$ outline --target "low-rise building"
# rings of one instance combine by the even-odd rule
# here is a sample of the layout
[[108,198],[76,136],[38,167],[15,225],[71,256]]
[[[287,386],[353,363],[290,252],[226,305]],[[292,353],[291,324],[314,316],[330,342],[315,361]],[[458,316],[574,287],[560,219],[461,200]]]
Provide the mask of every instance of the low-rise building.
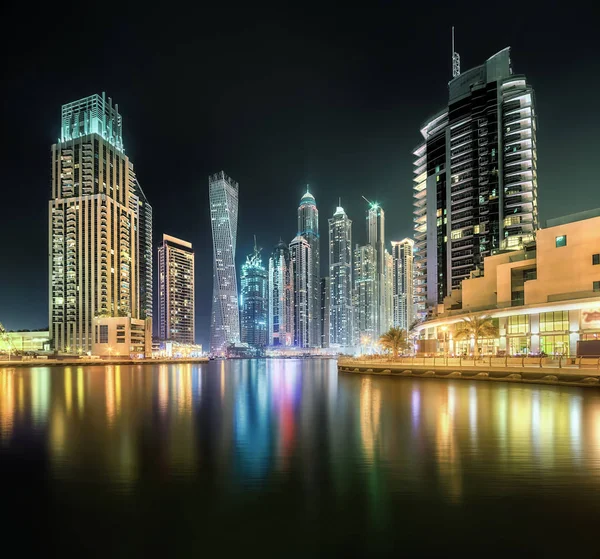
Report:
[[16,351],[25,353],[46,352],[50,351],[50,342],[49,331],[22,331],[18,332],[5,332],[6,339],[0,336],[0,352]]
[[[523,354],[576,355],[578,342],[600,339],[600,209],[579,213],[548,221],[546,228],[538,230],[536,242],[525,246],[523,250],[499,253],[485,258],[483,274],[472,273],[470,278],[462,281],[460,289],[453,291],[440,307],[437,316],[417,326],[419,340],[437,340],[437,351],[453,354],[472,354],[473,340],[456,340],[455,334],[463,319],[472,316],[487,316],[493,319],[498,328],[498,336],[494,339],[482,339],[480,347],[483,354]],[[421,346],[431,350],[432,342],[422,342]]]
[[93,336],[92,355],[115,357],[152,357],[152,343],[151,320],[136,319],[128,317],[98,317],[93,320]]

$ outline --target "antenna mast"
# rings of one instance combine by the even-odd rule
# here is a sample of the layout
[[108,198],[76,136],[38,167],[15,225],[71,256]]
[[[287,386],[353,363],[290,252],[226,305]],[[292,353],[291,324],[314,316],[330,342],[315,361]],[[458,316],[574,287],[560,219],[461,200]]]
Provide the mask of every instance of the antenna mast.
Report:
[[454,26],[452,26],[452,73],[453,79],[460,75],[460,55],[455,50],[454,30]]

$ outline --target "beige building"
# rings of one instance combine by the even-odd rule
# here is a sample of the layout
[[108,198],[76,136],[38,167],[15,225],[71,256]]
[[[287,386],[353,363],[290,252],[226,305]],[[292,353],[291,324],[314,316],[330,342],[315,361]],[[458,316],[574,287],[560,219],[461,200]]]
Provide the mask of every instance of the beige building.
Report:
[[152,357],[152,342],[151,319],[135,319],[127,317],[110,317],[108,318],[95,318],[93,324],[94,336],[92,350],[92,355],[115,357]]
[[527,246],[522,250],[496,254],[485,259],[483,275],[465,280],[439,307],[437,317],[418,326],[420,339],[438,340],[437,350],[454,354],[471,354],[474,342],[454,340],[457,325],[464,317],[475,315],[492,317],[497,323],[499,334],[498,339],[482,340],[482,353],[494,353],[521,354],[576,355],[578,341],[599,339],[600,335],[600,208],[547,221],[547,227],[538,231],[536,243]]

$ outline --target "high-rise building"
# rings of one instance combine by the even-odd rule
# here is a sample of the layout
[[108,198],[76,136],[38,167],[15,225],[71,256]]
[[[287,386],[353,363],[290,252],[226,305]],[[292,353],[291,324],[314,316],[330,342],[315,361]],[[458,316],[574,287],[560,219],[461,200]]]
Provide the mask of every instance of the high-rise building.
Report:
[[368,345],[377,342],[379,338],[379,282],[377,272],[377,253],[371,244],[363,246],[356,246],[354,253],[354,268],[353,272],[355,289],[354,297],[355,344]]
[[261,257],[255,241],[254,252],[247,257],[246,261],[242,266],[240,283],[241,283],[240,309],[241,333],[241,342],[246,343],[255,348],[264,348],[267,344],[268,320],[268,277],[266,268],[263,266]]
[[387,324],[386,299],[385,262],[385,217],[384,212],[380,205],[376,203],[371,203],[367,213],[367,243],[372,246],[375,252],[375,263],[376,269],[378,302],[377,321],[377,331],[379,336],[388,330]]
[[139,258],[140,314],[140,318],[148,319],[152,319],[153,315],[153,247],[152,243],[153,227],[153,215],[152,208],[147,199],[143,191],[139,182],[136,177],[135,182],[135,192],[138,198],[139,212]]
[[414,240],[406,238],[400,241],[392,241],[393,273],[393,296],[394,326],[405,330],[408,332],[416,317],[414,309],[414,287],[413,260]]
[[313,277],[312,272],[312,251],[310,243],[303,236],[296,236],[290,244],[290,252],[291,272],[294,306],[294,346],[301,348],[311,348],[311,340],[312,322],[319,322],[318,314],[311,314],[312,305],[311,292]]
[[292,346],[294,342],[294,294],[292,282],[292,271],[289,247],[281,240],[275,248],[269,260],[269,292],[268,296],[269,302],[269,313],[268,344],[274,346]]
[[393,284],[394,264],[392,255],[386,249],[384,253],[384,262],[385,266],[384,271],[384,303],[382,327],[382,333],[387,332],[392,327],[394,322],[393,295]]
[[163,234],[163,240],[158,249],[158,335],[163,340],[169,340],[184,344],[195,344],[195,315],[194,298],[195,288],[194,253],[191,243],[168,235]]
[[309,332],[308,347],[320,347],[321,343],[320,321],[318,319],[320,304],[320,239],[319,232],[318,211],[314,197],[309,191],[307,186],[307,192],[302,196],[298,210],[298,236],[302,237],[309,243],[311,250],[311,258],[309,272],[310,277],[308,314],[309,326]]
[[[135,336],[135,343],[126,344],[119,335],[119,346],[114,353],[124,355],[145,353],[144,332],[147,326],[141,316],[148,316],[148,264],[151,272],[151,258],[145,261],[146,270],[141,274],[140,262],[146,255],[147,228],[151,226],[151,209],[144,198],[140,207],[139,188],[132,165],[125,153],[122,135],[122,118],[117,107],[103,92],[63,105],[60,138],[52,147],[52,193],[49,205],[49,326],[53,346],[57,351],[91,352],[95,343],[99,343],[100,329],[93,322],[98,319],[120,318],[122,325],[142,333]],[[140,223],[146,219],[140,249]],[[143,283],[143,303],[141,299],[140,279]],[[147,221],[146,209],[150,211],[150,222]]]
[[353,289],[352,268],[352,223],[341,206],[338,206],[332,218],[328,219],[329,229],[329,241],[330,305],[330,344],[337,347],[349,347],[353,345],[353,314],[352,293]]
[[320,279],[320,314],[321,346],[322,348],[326,348],[330,347],[330,276],[325,276]]
[[225,355],[228,345],[240,343],[240,333],[235,255],[236,248],[238,208],[239,185],[222,171],[209,177],[209,194],[213,247],[213,291],[210,340],[210,352],[214,355]]
[[536,117],[533,90],[524,75],[514,75],[508,47],[488,59],[485,63],[455,77],[449,83],[449,104],[426,122],[420,130],[424,140],[414,152],[415,289],[417,301],[417,313],[421,319],[434,311],[444,298],[475,270],[482,271],[483,259],[499,250],[516,249],[532,241],[538,227],[536,151]]

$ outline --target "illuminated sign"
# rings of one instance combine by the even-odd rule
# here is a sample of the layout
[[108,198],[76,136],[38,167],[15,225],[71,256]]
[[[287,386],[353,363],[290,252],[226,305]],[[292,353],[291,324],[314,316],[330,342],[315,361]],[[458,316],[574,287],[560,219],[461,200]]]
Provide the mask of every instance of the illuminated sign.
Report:
[[585,329],[600,328],[600,308],[594,308],[587,310],[582,310],[582,327]]

